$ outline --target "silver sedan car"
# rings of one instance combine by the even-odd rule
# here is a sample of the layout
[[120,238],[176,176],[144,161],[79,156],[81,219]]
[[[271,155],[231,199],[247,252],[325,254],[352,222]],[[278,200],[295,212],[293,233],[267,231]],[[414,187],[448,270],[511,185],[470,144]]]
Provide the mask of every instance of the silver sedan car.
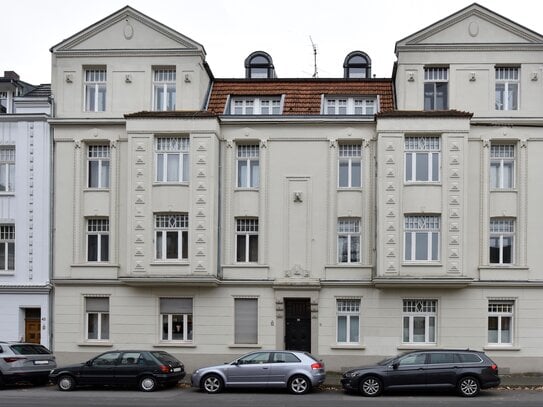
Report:
[[243,387],[273,387],[277,388],[286,387],[292,394],[304,394],[308,392],[314,387],[323,383],[326,376],[324,363],[307,352],[295,351],[258,351],[246,354],[226,364],[201,368],[194,371],[191,378],[192,386],[200,388],[209,393],[220,393],[224,388]]

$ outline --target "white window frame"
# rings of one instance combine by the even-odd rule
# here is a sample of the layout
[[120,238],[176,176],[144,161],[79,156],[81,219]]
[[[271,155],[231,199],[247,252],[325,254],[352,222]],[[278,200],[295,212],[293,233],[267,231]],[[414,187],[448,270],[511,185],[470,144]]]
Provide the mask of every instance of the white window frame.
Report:
[[[338,154],[338,188],[362,188],[362,177],[363,173],[362,166],[362,144],[340,144]],[[360,168],[358,176],[359,178],[359,185],[353,185],[353,175],[355,170],[353,167],[353,162],[358,162]],[[347,185],[341,185],[341,169],[343,163],[347,163]]]
[[[449,107],[449,67],[424,67],[424,96],[423,100],[424,106],[424,110],[428,111],[437,110],[447,110]],[[445,83],[447,84],[446,88],[446,92],[445,105],[443,109],[436,109],[438,92],[437,85],[439,84],[443,84]],[[433,85],[432,95],[433,101],[433,109],[426,109],[425,101],[426,99],[426,87],[427,83]]]
[[[491,189],[514,189],[515,187],[516,172],[515,157],[515,144],[492,144],[490,152],[491,167],[490,171],[491,177],[490,183]],[[505,170],[509,163],[512,169],[512,174],[511,185],[506,185]],[[496,180],[496,182],[493,182],[492,175],[492,168],[497,166],[498,170]]]
[[[433,344],[437,343],[437,322],[438,301],[434,299],[403,299],[402,326],[402,343],[411,344]],[[415,318],[424,318],[424,341],[415,341],[414,328],[415,322]],[[407,338],[405,334],[406,321],[408,321],[407,328],[408,326]],[[431,323],[433,318],[433,332],[432,334]]]
[[[259,229],[258,218],[236,218],[235,251],[235,257],[236,263],[257,263],[258,261]],[[238,260],[238,249],[239,251],[238,242],[238,237],[240,236],[244,237],[245,251],[245,259]],[[251,260],[250,257],[251,240],[251,236],[256,236],[256,259]]]
[[[90,68],[84,70],[84,112],[105,112],[107,103],[107,71],[105,67],[101,68]],[[100,98],[101,90],[103,90],[104,98],[102,107],[99,102]],[[94,106],[91,106],[90,100],[88,98],[90,91],[93,95]]]
[[[515,264],[515,219],[511,218],[502,218],[496,217],[490,219],[489,231],[490,233],[490,239],[497,238],[499,239],[499,263],[490,263],[490,253],[489,256],[489,264],[494,265],[511,265]],[[511,263],[504,263],[504,238],[511,238]],[[489,251],[491,246],[489,241]]]
[[[441,217],[438,215],[405,215],[404,230],[404,261],[411,263],[435,263],[440,261],[441,229]],[[428,243],[426,259],[416,259],[417,239],[417,234],[426,234]],[[435,259],[433,258],[434,244],[437,245],[437,255]],[[411,242],[411,251],[408,250],[408,240]],[[437,242],[434,242],[434,235],[437,234]],[[408,239],[408,235],[411,237]]]
[[[3,264],[0,264],[0,272],[13,272],[15,269],[15,263],[16,259],[15,252],[15,224],[0,224],[0,247],[4,254],[4,259]],[[10,257],[10,245],[12,248],[11,253],[12,255]]]
[[[155,142],[155,181],[158,183],[188,183],[190,175],[190,160],[189,155],[190,145],[190,141],[189,137],[156,137]],[[177,177],[170,177],[168,173],[168,159],[170,156],[177,157]],[[160,172],[162,169],[162,177]],[[168,180],[168,178],[176,178],[172,179]]]
[[[84,296],[85,316],[85,341],[109,341],[111,336],[111,325],[110,304],[109,297]],[[90,298],[106,298],[108,301],[108,311],[88,311],[86,301]],[[97,338],[93,339],[89,338],[89,329],[88,331],[89,323],[89,319],[90,315],[97,315]],[[108,315],[108,338],[103,338],[104,334],[102,324],[103,316]]]
[[243,97],[235,96],[230,98],[230,115],[281,115],[283,108],[282,96],[256,97]]
[[374,96],[326,96],[323,100],[323,106],[322,110],[324,115],[372,115],[378,112],[378,98]]
[[[193,316],[194,302],[193,298],[179,297],[181,299],[190,299],[192,303],[192,311],[183,313],[180,312],[176,313],[162,313],[160,309],[159,311],[160,341],[167,342],[176,342],[191,343],[193,339],[194,320]],[[173,332],[174,334],[173,323],[174,317],[181,317],[183,329],[183,339],[173,339]],[[163,326],[166,318],[167,330],[167,338],[164,338]],[[161,297],[159,300],[159,308],[161,305],[161,300],[176,299],[172,297]]]
[[[515,300],[489,300],[488,305],[488,323],[487,328],[488,336],[487,334],[488,345],[495,346],[512,346],[514,342],[514,316]],[[490,318],[497,318],[497,341],[491,343],[490,332]],[[510,340],[508,341],[502,341],[503,329],[503,320],[508,318],[510,322],[509,330]]]
[[2,146],[0,149],[0,174],[4,173],[3,174],[3,178],[5,178],[0,180],[6,188],[4,190],[0,190],[0,194],[5,193],[11,193],[15,192],[15,181],[16,159],[16,150],[15,146]]
[[[361,239],[361,223],[359,218],[338,218],[337,229],[337,254],[338,264],[357,264],[361,263],[361,248],[362,244]],[[341,247],[340,240],[345,238],[347,239],[347,252],[348,254],[347,261],[342,261],[342,254],[340,250]],[[355,252],[355,259],[353,259],[353,249],[355,249],[355,242],[353,242],[354,238],[358,238],[359,245],[358,246],[358,252]]]
[[[109,189],[111,172],[110,157],[110,146],[106,144],[89,144],[87,152],[87,187],[95,189]],[[96,186],[91,186],[91,162],[97,162],[98,167],[97,184]],[[107,171],[107,178],[103,180],[104,171]],[[107,170],[103,169],[107,166]]]
[[[405,145],[405,166],[404,177],[406,183],[437,183],[441,182],[441,137],[437,136],[406,136],[404,141]],[[417,157],[427,155],[427,171],[428,179],[423,179],[417,180]],[[437,169],[433,168],[436,163]],[[437,171],[437,175],[433,173]]]
[[[252,189],[259,189],[260,172],[260,160],[259,156],[260,150],[259,144],[239,144],[237,147],[236,170],[236,182],[237,188]],[[245,164],[246,168],[246,172],[245,177],[242,178],[240,172],[240,166]],[[252,166],[256,161],[256,169]],[[255,174],[253,170],[256,170],[256,175]],[[252,178],[256,176],[256,179]]]
[[[188,260],[188,236],[189,224],[188,213],[165,214],[157,213],[154,215],[155,233],[155,260],[160,261],[184,261]],[[173,258],[167,258],[167,234],[177,232],[177,257]],[[183,253],[183,248],[186,244],[186,253]],[[159,241],[161,241],[159,253]]]
[[[516,111],[520,109],[520,68],[516,67],[495,67],[495,110],[502,111]],[[503,100],[498,100],[497,93],[497,89],[498,85],[503,85],[504,88],[503,93]],[[516,96],[516,107],[514,105],[515,94]]]
[[[176,108],[176,67],[170,67],[168,68],[155,68],[153,71],[153,111],[174,111]],[[163,91],[159,101],[158,93],[159,88]],[[169,105],[168,101],[172,101],[173,105]],[[159,110],[159,104],[161,107]]]
[[0,109],[2,105],[3,106],[4,106],[5,110],[6,111],[2,113],[0,110],[0,114],[11,114],[12,112],[12,92],[2,91],[0,91]]
[[[86,239],[86,261],[90,263],[108,263],[110,260],[110,245],[109,218],[87,218]],[[89,252],[89,236],[97,236],[97,260],[90,260],[89,257],[90,253]],[[107,259],[102,260],[102,253],[104,249],[102,246],[102,236],[107,236],[107,255],[108,253]]]
[[[336,301],[336,343],[341,344],[360,344],[360,311],[361,299],[350,299],[338,298]],[[351,319],[357,317],[358,337],[351,340]],[[340,317],[345,317],[345,341],[340,341],[340,322],[339,324]]]

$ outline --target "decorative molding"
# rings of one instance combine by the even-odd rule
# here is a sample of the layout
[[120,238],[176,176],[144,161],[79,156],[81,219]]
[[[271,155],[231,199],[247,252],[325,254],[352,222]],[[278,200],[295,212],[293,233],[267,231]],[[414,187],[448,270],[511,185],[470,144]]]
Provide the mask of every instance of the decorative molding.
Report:
[[310,276],[310,274],[309,270],[303,269],[300,264],[296,264],[290,269],[285,271],[285,276],[289,278],[305,278]]

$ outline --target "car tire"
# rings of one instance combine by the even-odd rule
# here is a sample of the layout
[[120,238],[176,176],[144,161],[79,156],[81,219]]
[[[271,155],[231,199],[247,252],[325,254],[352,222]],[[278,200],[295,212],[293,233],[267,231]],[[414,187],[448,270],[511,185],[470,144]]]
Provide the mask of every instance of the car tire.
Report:
[[64,374],[66,375],[61,375],[58,379],[57,385],[59,390],[64,391],[71,391],[75,388],[76,384],[75,380],[72,376],[68,375]]
[[472,376],[465,376],[460,379],[457,385],[457,389],[460,395],[464,397],[473,397],[477,395],[480,391],[480,387],[478,379]]
[[366,376],[360,381],[359,386],[359,391],[363,396],[368,397],[375,397],[381,394],[383,390],[383,386],[382,382],[378,377],[374,376]]
[[206,393],[213,394],[220,393],[224,387],[224,383],[221,377],[215,374],[209,374],[202,379],[201,383],[201,387]]
[[309,379],[305,376],[301,375],[295,375],[289,379],[288,384],[288,390],[293,394],[300,395],[308,393],[311,389],[311,383]]
[[140,378],[138,385],[139,389],[144,392],[151,392],[156,390],[158,386],[157,379],[152,376],[147,375]]

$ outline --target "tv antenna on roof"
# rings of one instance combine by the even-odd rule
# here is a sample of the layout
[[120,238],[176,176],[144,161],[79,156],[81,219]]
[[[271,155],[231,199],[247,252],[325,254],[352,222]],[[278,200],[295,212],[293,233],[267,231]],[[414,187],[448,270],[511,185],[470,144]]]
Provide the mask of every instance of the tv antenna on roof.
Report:
[[312,45],[314,57],[314,72],[312,76],[313,78],[317,78],[318,77],[317,62],[317,47],[315,43],[313,41],[311,36],[309,36]]

